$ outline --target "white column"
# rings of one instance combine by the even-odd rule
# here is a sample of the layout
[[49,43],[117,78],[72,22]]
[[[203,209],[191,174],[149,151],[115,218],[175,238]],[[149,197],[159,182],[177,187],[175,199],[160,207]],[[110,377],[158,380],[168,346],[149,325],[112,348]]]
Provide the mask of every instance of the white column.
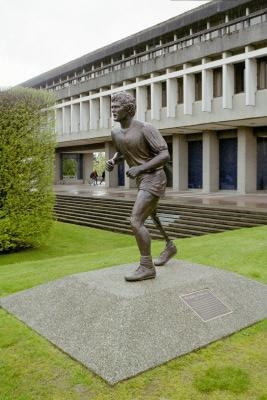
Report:
[[59,136],[61,136],[63,132],[63,112],[62,108],[58,108],[57,110],[56,108],[56,134]]
[[208,193],[218,191],[219,187],[219,143],[216,132],[208,131],[203,133],[203,191]]
[[[184,114],[192,115],[193,105],[194,100],[195,102],[195,79],[194,74],[185,74],[183,79],[184,85],[183,89],[184,91]],[[183,68],[185,69],[191,66],[188,64],[184,64]]]
[[247,193],[256,192],[257,168],[257,141],[256,136],[253,135],[253,129],[248,127],[239,127],[238,130],[238,154],[237,179],[238,183],[237,188],[239,192],[243,194]]
[[[176,116],[176,108],[178,100],[178,95],[177,78],[173,78],[175,79],[167,79],[166,83],[167,99],[167,118],[174,117]],[[167,73],[171,72],[171,70],[167,69]]]
[[90,102],[90,129],[95,130],[93,129],[98,129],[99,125],[100,112],[100,108],[99,99],[91,99]]
[[[211,112],[211,106],[213,95],[213,72],[212,70],[208,70],[204,69],[206,70],[202,70],[202,111]],[[203,60],[202,58],[202,64],[206,64],[209,60],[204,58]]]
[[[232,107],[234,91],[234,66],[231,64],[226,64],[222,66],[223,83],[222,81],[222,83],[223,89],[222,87],[223,95],[223,108],[227,108],[231,109]],[[223,53],[223,58],[225,58],[229,56],[231,54],[227,53]]]
[[109,128],[110,119],[111,107],[110,100],[110,96],[104,96],[100,97],[100,128]]
[[67,128],[66,119],[66,107],[63,107],[62,110],[62,124],[63,126],[62,125],[63,132],[63,136],[66,132],[66,126]]
[[179,191],[187,190],[188,186],[188,145],[186,139],[186,135],[179,134],[181,135],[173,136],[173,189]]
[[[245,93],[246,105],[255,106],[256,102],[257,79],[257,63],[256,59],[252,58],[245,60]],[[251,46],[246,46],[245,51],[246,49],[246,52],[252,51],[254,48]]]
[[83,183],[88,184],[89,184],[90,180],[90,175],[93,170],[93,153],[85,153],[83,156]]
[[[143,87],[137,87],[136,90],[136,118],[142,121],[145,121],[145,114],[147,110],[147,87],[145,86],[141,86]],[[139,78],[137,78],[136,81],[137,83],[139,80]]]
[[54,184],[60,184],[60,178],[61,162],[61,158],[60,153],[55,152],[54,167]]
[[71,104],[71,132],[74,133],[78,132],[80,129],[80,108],[79,104],[75,103],[77,104]]
[[[114,126],[114,119],[112,113],[111,114],[110,127]],[[117,86],[116,84],[111,84],[110,87],[111,90],[115,89]],[[112,95],[115,93],[112,93],[111,96],[112,99]]]
[[[162,87],[161,82],[159,83],[152,83],[151,86],[151,119],[158,120],[160,120],[160,112],[162,104]],[[157,75],[154,74],[151,74],[151,78],[152,78]]]
[[85,101],[80,103],[80,130],[84,132],[84,131],[88,131],[90,126],[90,113],[89,102],[87,101]]
[[69,134],[71,131],[71,111],[70,106],[67,106],[63,107],[63,135],[65,134]]
[[[118,167],[116,164],[112,172],[110,172],[106,171],[105,180],[105,186],[108,187],[117,187],[118,185]],[[116,150],[111,142],[106,142],[105,145],[105,159],[107,160],[112,158],[116,152]]]

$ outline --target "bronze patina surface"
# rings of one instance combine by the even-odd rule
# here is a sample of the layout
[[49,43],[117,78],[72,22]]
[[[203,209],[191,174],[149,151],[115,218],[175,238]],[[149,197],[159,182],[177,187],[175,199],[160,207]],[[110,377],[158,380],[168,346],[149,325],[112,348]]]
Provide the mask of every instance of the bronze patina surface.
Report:
[[144,225],[147,218],[150,216],[161,233],[166,242],[166,246],[155,265],[164,265],[169,259],[175,255],[177,251],[175,246],[166,233],[157,215],[157,209],[159,198],[165,195],[166,181],[166,176],[164,171],[164,167],[170,158],[166,142],[157,129],[150,124],[139,121],[134,118],[136,107],[135,98],[127,92],[120,92],[112,96],[111,108],[114,120],[119,123],[113,128],[111,133],[112,139],[117,151],[111,159],[106,162],[106,167],[107,171],[111,172],[115,165],[125,160],[128,164],[129,168],[126,174],[130,179],[136,179],[138,191],[135,203],[133,207],[130,220],[132,229],[140,252],[140,264],[136,270],[124,278],[128,281],[137,281],[155,278],[156,274],[156,270],[152,260],[151,249],[151,238],[148,230]]

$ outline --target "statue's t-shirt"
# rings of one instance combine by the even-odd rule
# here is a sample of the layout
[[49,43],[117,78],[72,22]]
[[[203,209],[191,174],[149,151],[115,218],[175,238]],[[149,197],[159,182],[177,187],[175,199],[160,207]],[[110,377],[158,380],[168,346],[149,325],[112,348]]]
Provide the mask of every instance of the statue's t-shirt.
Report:
[[[163,150],[168,150],[167,144],[166,142],[158,130],[150,124],[138,121],[134,121],[133,126],[128,129],[123,129],[116,127],[111,131],[112,139],[118,152],[123,156],[129,166],[129,167],[141,165],[149,161]],[[162,166],[157,169],[163,168]]]
[[[150,124],[135,120],[131,127],[127,129],[121,129],[120,127],[116,127],[112,130],[111,134],[113,142],[120,156],[124,158],[129,166],[130,167],[141,165],[149,161],[163,150],[168,150],[167,144],[166,142],[158,130]],[[164,195],[166,184],[166,178],[162,165],[152,170],[147,171],[136,178],[137,184],[139,189],[146,190],[157,196],[161,196]]]

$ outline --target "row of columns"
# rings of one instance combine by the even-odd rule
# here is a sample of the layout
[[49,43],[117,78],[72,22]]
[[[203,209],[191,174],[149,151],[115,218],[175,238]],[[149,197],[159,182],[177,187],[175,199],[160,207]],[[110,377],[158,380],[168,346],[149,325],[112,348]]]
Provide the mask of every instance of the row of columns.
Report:
[[[238,150],[237,153],[237,191],[240,193],[250,193],[256,191],[257,157],[257,139],[253,132],[253,128],[241,127],[237,131]],[[202,134],[203,146],[203,192],[207,193],[219,191],[219,140],[215,131],[207,131]],[[173,189],[176,191],[183,191],[188,190],[188,148],[187,135],[180,134],[173,136],[173,141],[172,145],[173,151],[172,157],[173,161]],[[93,153],[85,153],[83,157],[83,177],[84,183],[88,183],[93,169]],[[106,187],[118,187],[118,168],[116,165],[112,173],[106,173]],[[105,155],[106,159],[112,158],[116,150],[111,142],[105,142]],[[57,152],[55,160],[55,182],[60,182],[60,154]],[[125,176],[125,188],[132,188],[136,187],[135,181]],[[125,172],[129,168],[125,165]]]
[[[103,96],[85,101],[82,101],[82,95],[80,95],[81,101],[77,103],[64,106],[56,109],[56,129],[59,135],[109,128],[111,127],[110,99],[110,95],[105,95],[105,90],[100,88],[100,94],[103,93]],[[253,58],[247,58],[245,61],[245,104],[248,106],[255,106],[255,102],[257,87],[257,61]],[[235,83],[234,64],[226,64],[222,63],[222,107],[228,109],[233,108],[233,99]],[[188,63],[183,65],[184,74],[183,77],[183,112],[187,115],[192,115],[193,111],[193,104],[195,100],[195,74],[185,72],[192,66]],[[202,112],[211,112],[213,93],[213,69],[202,69]],[[176,118],[176,106],[179,101],[178,96],[178,83],[177,78],[166,78],[166,100],[167,118]],[[151,89],[151,120],[161,120],[162,98],[162,82],[152,82],[149,85]],[[137,118],[145,122],[146,119],[146,112],[148,107],[147,90],[147,86],[137,86],[133,89],[127,91],[131,92],[135,92],[137,107]],[[232,54],[225,51],[222,55],[222,61]],[[202,66],[211,60],[202,58]],[[250,46],[246,46],[245,53],[254,49]],[[137,84],[143,80],[140,76],[135,79]],[[153,72],[149,78],[155,78],[158,74]],[[167,69],[166,74],[173,72],[173,69]],[[127,85],[130,82],[124,81],[122,87]],[[77,101],[77,97],[71,99]]]
[[[246,127],[240,127],[237,131],[238,152],[237,155],[237,191],[240,193],[247,193],[256,191],[257,161],[257,140],[255,135],[253,135],[253,129]],[[203,141],[203,192],[209,193],[219,191],[219,140],[216,132],[208,131],[203,133],[202,139]],[[188,153],[186,135],[178,135],[173,137],[173,189],[179,191],[183,191],[188,189]]]
[[[253,129],[246,127],[240,127],[237,131],[238,150],[237,159],[237,191],[244,194],[256,191],[257,155],[257,138],[253,133]],[[202,134],[203,146],[203,192],[208,193],[219,191],[219,140],[216,132],[211,131],[207,131]],[[173,136],[173,142],[172,144],[173,152],[172,156],[173,160],[173,189],[178,192],[188,190],[188,148],[187,135],[180,134]],[[118,184],[118,172],[116,167],[113,172],[106,175],[106,187],[116,187]],[[105,144],[106,159],[111,158],[114,154],[115,150],[110,142]],[[125,177],[125,188],[135,187],[135,182]],[[126,165],[125,170],[128,170]]]
[[58,135],[70,134],[73,133],[86,132],[90,130],[95,130],[109,128],[110,124],[110,97],[104,96],[99,98],[72,104],[56,109],[56,131]]
[[[245,84],[245,105],[250,106],[255,106],[257,86],[257,60],[254,58],[245,58],[245,74],[244,78]],[[232,109],[233,105],[233,98],[235,85],[234,64],[222,64],[222,107],[228,109]],[[185,72],[183,76],[183,92],[184,114],[192,115],[193,111],[193,104],[195,100],[195,73],[185,73],[192,65],[189,63],[182,65]],[[211,107],[213,96],[213,69],[203,69],[201,73],[202,75],[202,112],[211,112]],[[171,78],[166,80],[167,96],[167,117],[176,117],[176,105],[179,101],[178,96],[178,85],[177,78]],[[162,95],[161,90],[161,82],[151,84],[151,119],[160,119],[160,100]],[[139,95],[137,98],[137,109],[140,109],[139,115],[142,116],[146,110],[146,92],[142,88],[138,88]],[[232,55],[229,51],[221,54],[223,60]],[[253,46],[245,46],[245,53],[254,50]],[[202,66],[210,61],[208,58],[202,58]],[[173,69],[167,69],[167,74],[173,72]],[[157,74],[151,74],[152,79]]]

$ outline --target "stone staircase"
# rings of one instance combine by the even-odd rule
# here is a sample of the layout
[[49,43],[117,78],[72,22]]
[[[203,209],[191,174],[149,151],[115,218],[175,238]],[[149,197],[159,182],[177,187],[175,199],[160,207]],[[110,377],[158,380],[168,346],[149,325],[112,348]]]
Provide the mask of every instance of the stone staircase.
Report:
[[[219,207],[187,204],[176,204],[163,202],[159,204],[158,215],[166,231],[171,238],[178,238],[189,237],[211,233],[222,232],[228,230],[263,225],[267,225],[267,212],[249,209]],[[121,199],[107,198],[86,197],[65,195],[57,195],[54,212],[57,220],[63,222],[87,226],[121,233],[132,234],[129,218],[134,201]],[[162,239],[162,237],[150,218],[145,223],[154,239]]]

